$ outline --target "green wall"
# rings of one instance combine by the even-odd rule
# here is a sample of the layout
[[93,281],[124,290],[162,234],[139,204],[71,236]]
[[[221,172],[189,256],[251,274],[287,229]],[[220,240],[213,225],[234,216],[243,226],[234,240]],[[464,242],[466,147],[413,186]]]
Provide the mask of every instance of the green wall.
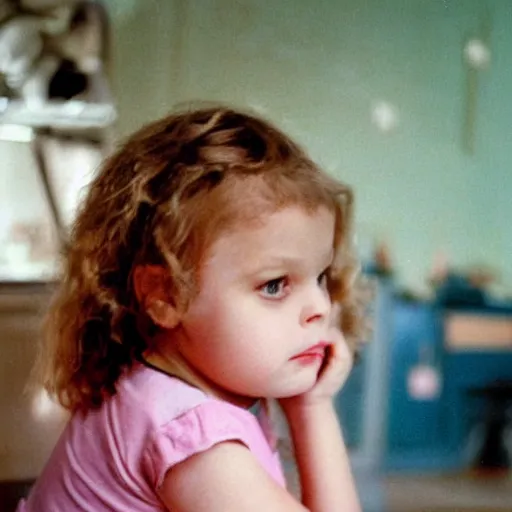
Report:
[[[357,221],[361,250],[366,253],[373,240],[387,240],[401,283],[424,292],[427,276],[436,252],[444,252],[455,266],[481,262],[498,268],[511,291],[512,287],[512,229],[509,223],[512,176],[508,169],[512,153],[512,104],[507,95],[512,91],[512,3],[508,0],[323,0],[149,0],[129,2],[110,0],[114,21],[115,86],[120,108],[119,130],[122,135],[184,100],[217,100],[254,107],[296,136],[329,171],[353,185],[357,194]],[[486,5],[492,17],[491,43],[492,63],[479,77],[475,153],[464,152],[461,139],[465,107],[466,67],[461,56],[465,38],[479,28]],[[396,130],[383,134],[371,121],[372,106],[381,99],[397,107],[400,121]]]

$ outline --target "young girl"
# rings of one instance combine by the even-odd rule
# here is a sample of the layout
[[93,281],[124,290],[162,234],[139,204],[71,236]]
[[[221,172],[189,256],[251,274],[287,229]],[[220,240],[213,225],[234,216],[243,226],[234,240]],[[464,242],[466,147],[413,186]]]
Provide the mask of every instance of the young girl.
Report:
[[[275,511],[356,512],[360,509],[332,399],[351,369],[351,355],[339,327],[351,343],[359,335],[360,313],[353,291],[355,268],[351,243],[352,194],[349,189],[322,172],[295,143],[267,122],[228,108],[208,108],[176,114],[144,127],[107,161],[92,184],[72,230],[63,278],[47,324],[46,346],[39,363],[47,390],[73,414],[49,461],[20,511],[179,511],[184,512]],[[289,426],[301,483],[302,505],[287,491],[272,436],[265,420],[265,399],[277,399]]]

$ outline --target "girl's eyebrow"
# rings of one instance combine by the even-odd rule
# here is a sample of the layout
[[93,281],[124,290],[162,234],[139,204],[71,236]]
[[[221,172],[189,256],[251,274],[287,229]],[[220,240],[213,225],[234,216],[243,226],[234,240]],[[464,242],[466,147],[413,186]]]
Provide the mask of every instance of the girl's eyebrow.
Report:
[[[253,267],[248,268],[248,274],[252,275],[268,271],[280,270],[284,268],[288,269],[299,270],[306,266],[304,258],[300,256],[292,255],[273,255],[258,261]],[[333,260],[334,251],[331,249],[323,260],[322,271],[331,265]]]
[[292,269],[293,270],[300,269],[303,265],[300,257],[294,256],[271,256],[260,258],[253,264],[248,265],[246,269],[246,274],[250,276],[254,276],[261,273],[279,271]]

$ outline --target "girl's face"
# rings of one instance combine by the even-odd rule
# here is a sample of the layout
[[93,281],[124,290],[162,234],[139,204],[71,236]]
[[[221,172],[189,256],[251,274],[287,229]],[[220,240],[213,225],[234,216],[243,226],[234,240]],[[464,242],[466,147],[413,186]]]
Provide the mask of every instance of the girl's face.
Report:
[[201,377],[206,377],[219,392],[227,392],[239,397],[288,397],[305,392],[315,384],[323,356],[296,357],[301,353],[313,346],[326,340],[331,306],[331,302],[326,286],[325,272],[332,263],[335,217],[327,208],[321,207],[312,215],[297,207],[289,207],[265,216],[260,224],[244,226],[228,234],[222,235],[211,247],[200,273],[199,292],[182,318],[181,324],[170,342],[191,369]]

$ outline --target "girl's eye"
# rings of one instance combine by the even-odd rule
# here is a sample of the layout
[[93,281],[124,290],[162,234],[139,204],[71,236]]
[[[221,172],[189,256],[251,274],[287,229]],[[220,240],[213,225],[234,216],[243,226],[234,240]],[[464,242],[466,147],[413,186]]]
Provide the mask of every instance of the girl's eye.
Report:
[[321,286],[323,288],[327,286],[327,280],[329,269],[326,269],[318,276],[317,281],[320,287]]
[[280,298],[284,295],[287,282],[286,278],[283,277],[275,279],[269,281],[259,288],[260,290],[265,297],[270,298]]

